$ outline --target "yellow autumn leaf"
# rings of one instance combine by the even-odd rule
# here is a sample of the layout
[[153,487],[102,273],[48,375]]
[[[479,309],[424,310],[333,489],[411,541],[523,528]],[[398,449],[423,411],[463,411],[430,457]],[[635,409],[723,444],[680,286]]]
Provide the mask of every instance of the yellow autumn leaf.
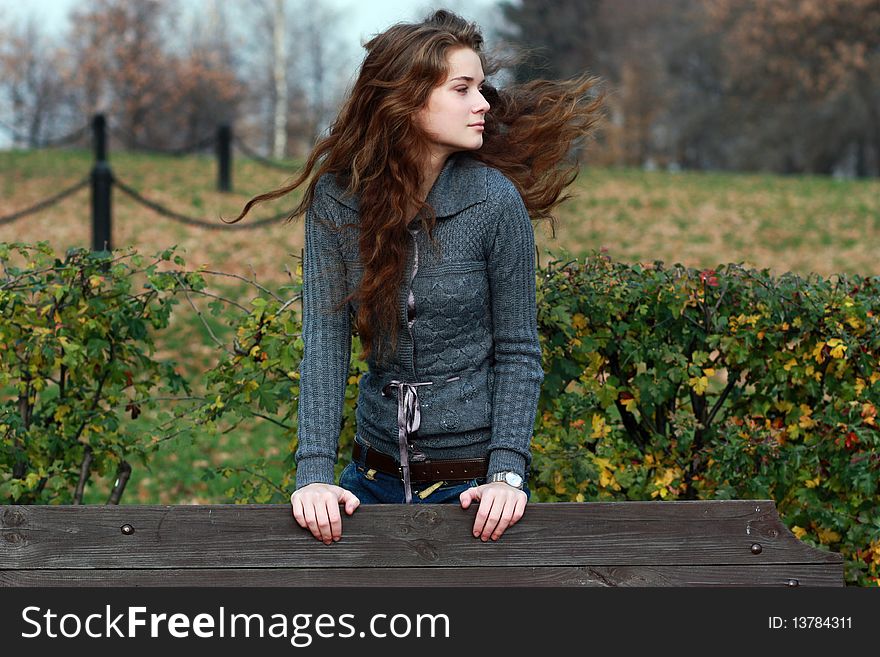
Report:
[[562,495],[566,493],[566,488],[564,480],[560,471],[554,471],[554,490],[557,494]]
[[819,342],[814,348],[812,352],[813,358],[820,364],[824,362],[824,357],[822,353],[825,346],[825,342]]
[[814,488],[818,486],[820,482],[820,476],[817,475],[814,479],[807,480],[804,482],[806,487],[809,488]]
[[820,528],[817,532],[820,542],[824,544],[829,544],[838,542],[841,538],[840,534],[832,530],[828,530]]
[[706,377],[713,377],[715,374],[715,369],[713,368],[703,368],[703,372]]
[[604,488],[611,488],[619,491],[621,488],[620,484],[617,482],[612,472],[608,470],[604,469],[600,472],[600,486]]
[[63,421],[64,417],[71,411],[71,407],[66,404],[60,404],[56,408],[53,416],[55,420],[59,422]]
[[808,533],[807,530],[799,526],[796,525],[791,528],[792,534],[793,532],[798,539],[802,539]]
[[800,404],[801,415],[798,422],[798,427],[806,429],[813,427],[815,425],[815,421],[811,418],[812,410],[809,406],[805,404]]
[[669,494],[669,487],[677,475],[676,468],[666,468],[655,476],[652,484],[657,488],[651,493],[651,497],[656,497],[659,495],[664,500]]
[[671,484],[675,476],[674,470],[668,468],[663,471],[662,475],[655,478],[655,484],[667,486]]
[[587,322],[585,316],[581,313],[576,313],[572,319],[572,326],[577,329],[582,329],[587,326]]
[[775,408],[784,413],[788,413],[794,406],[792,402],[785,400],[780,400],[774,403]]
[[701,377],[691,377],[689,380],[689,384],[692,389],[697,393],[695,394],[702,396],[708,387],[708,379],[705,375]]
[[786,371],[790,371],[792,367],[796,366],[797,365],[797,361],[795,358],[791,358],[782,368]]
[[864,324],[859,318],[853,317],[849,317],[846,321],[853,329],[860,330],[865,328]]
[[837,338],[833,338],[828,340],[826,344],[830,347],[831,351],[831,357],[837,359],[844,358],[847,347],[843,342],[843,341]]
[[876,426],[876,415],[877,413],[876,408],[873,404],[869,403],[863,403],[862,408],[861,414],[864,423],[869,425]]
[[594,414],[591,421],[592,429],[591,437],[594,438],[599,439],[607,437],[611,433],[611,428],[606,423],[604,417],[598,414]]

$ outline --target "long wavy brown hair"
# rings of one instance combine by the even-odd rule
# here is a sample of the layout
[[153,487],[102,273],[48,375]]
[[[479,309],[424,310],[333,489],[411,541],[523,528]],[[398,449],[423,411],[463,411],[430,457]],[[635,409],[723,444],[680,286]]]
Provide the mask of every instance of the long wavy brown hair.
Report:
[[[435,87],[445,82],[448,73],[447,55],[452,49],[467,47],[479,55],[486,78],[499,70],[501,64],[483,52],[483,38],[477,26],[448,11],[440,9],[420,23],[397,23],[365,44],[367,52],[356,82],[327,135],[317,143],[300,173],[288,185],[250,199],[233,223],[242,219],[255,204],[280,198],[308,182],[301,201],[288,218],[289,222],[305,213],[313,201],[316,183],[324,173],[334,173],[338,184],[359,199],[359,251],[364,269],[360,287],[344,300],[342,306],[355,298],[360,304],[355,322],[361,341],[363,360],[373,355],[379,361],[396,349],[399,330],[398,301],[407,258],[409,219],[419,215],[432,241],[436,217],[431,207],[419,197],[423,172],[422,164],[428,156],[429,136],[414,119]],[[592,132],[599,119],[602,96],[591,93],[598,79],[586,75],[565,81],[538,80],[497,89],[484,82],[483,93],[491,108],[486,116],[482,147],[472,157],[500,170],[515,184],[532,219],[548,219],[555,233],[556,222],[551,210],[568,197],[561,194],[575,179],[581,166],[572,152]]]

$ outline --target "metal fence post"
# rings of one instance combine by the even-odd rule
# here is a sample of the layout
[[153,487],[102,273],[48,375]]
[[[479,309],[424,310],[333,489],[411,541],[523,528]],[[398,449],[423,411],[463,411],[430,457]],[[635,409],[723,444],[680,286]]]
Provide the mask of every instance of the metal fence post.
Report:
[[95,152],[95,162],[91,173],[92,191],[92,251],[112,251],[111,200],[113,177],[107,158],[106,121],[103,114],[97,114],[92,122]]

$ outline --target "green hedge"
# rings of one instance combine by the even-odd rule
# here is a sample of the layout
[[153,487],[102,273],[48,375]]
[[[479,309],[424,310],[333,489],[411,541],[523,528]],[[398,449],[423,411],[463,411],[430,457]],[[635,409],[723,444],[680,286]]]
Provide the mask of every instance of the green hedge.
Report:
[[[89,478],[95,474],[111,478],[106,500],[116,503],[122,497],[133,460],[147,462],[153,441],[133,422],[141,413],[159,408],[154,393],[173,395],[189,392],[188,384],[168,362],[155,358],[151,332],[168,327],[177,291],[196,282],[197,277],[158,271],[159,265],[173,257],[169,249],[148,262],[132,250],[109,253],[74,249],[58,258],[46,242],[35,245],[0,243],[0,454],[0,501],[19,503],[80,503]],[[137,280],[144,281],[140,290],[134,289]]]
[[[555,260],[538,269],[538,314],[546,374],[536,420],[531,483],[534,501],[646,500],[772,498],[790,529],[806,542],[844,554],[848,582],[864,585],[880,583],[880,509],[878,503],[878,399],[880,395],[880,279],[840,276],[832,280],[788,274],[779,277],[733,264],[708,270],[615,263],[599,252],[584,259]],[[147,266],[132,252],[111,257],[71,251],[65,260],[54,259],[47,247],[3,246],[0,261],[16,248],[31,260],[28,267],[8,268],[0,290],[1,382],[10,393],[3,398],[0,496],[18,502],[66,501],[73,497],[86,444],[103,472],[136,455],[147,461],[151,444],[187,432],[205,439],[253,420],[272,422],[289,440],[286,478],[276,482],[260,475],[265,463],[257,458],[249,468],[223,467],[207,476],[236,477],[229,496],[240,502],[285,502],[292,485],[301,340],[299,318],[300,271],[278,291],[255,287],[250,303],[212,298],[209,312],[231,328],[231,343],[199,381],[206,393],[189,404],[161,405],[155,392],[190,393],[172,364],[152,357],[152,334],[168,328],[170,309],[180,295],[207,293],[201,272],[156,269],[185,263],[169,249]],[[353,358],[341,433],[339,471],[347,462],[353,436],[357,384],[367,365]],[[137,400],[160,412],[169,435],[155,434],[145,446],[124,420],[140,410]],[[147,281],[143,293],[130,291],[134,275]],[[27,423],[21,418],[22,398],[31,406]]]
[[880,278],[840,277],[833,281],[787,274],[778,277],[733,264],[701,271],[656,262],[651,266],[616,263],[599,253],[583,260],[553,261],[539,274],[538,303],[546,373],[535,436],[534,459],[536,500],[547,501],[772,498],[788,526],[805,542],[841,552],[847,560],[847,581],[863,584],[880,582],[880,508],[878,504],[878,401],[880,397],[880,302]]

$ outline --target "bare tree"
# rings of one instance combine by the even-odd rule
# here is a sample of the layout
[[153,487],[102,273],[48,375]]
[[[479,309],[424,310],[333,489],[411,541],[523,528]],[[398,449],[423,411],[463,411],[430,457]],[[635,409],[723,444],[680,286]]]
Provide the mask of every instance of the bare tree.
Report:
[[275,102],[273,148],[273,154],[276,159],[284,157],[287,147],[287,118],[288,92],[286,71],[287,65],[287,57],[285,21],[285,0],[274,0],[273,51],[273,77],[275,88]]
[[291,17],[293,41],[297,47],[288,72],[294,79],[301,80],[303,97],[299,99],[291,98],[290,111],[298,114],[293,116],[291,136],[298,140],[298,151],[302,153],[309,151],[316,139],[329,125],[336,113],[349,72],[344,67],[346,47],[340,35],[341,13],[325,3],[302,0],[297,0],[297,10]]
[[20,146],[37,147],[43,140],[56,136],[69,127],[61,121],[65,91],[64,81],[59,72],[59,52],[56,44],[51,41],[35,18],[31,16],[16,25],[11,25],[0,31],[0,100],[6,107],[7,122],[15,131],[13,143]]

